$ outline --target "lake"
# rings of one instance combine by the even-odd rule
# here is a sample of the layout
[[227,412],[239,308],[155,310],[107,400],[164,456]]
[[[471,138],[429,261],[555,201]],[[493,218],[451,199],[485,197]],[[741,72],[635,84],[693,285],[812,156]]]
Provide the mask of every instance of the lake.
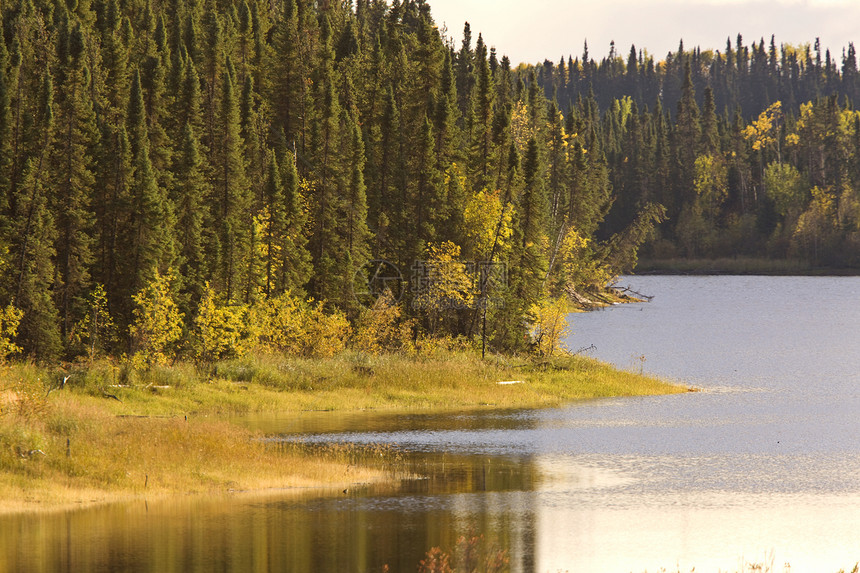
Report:
[[624,277],[620,283],[655,298],[650,302],[572,315],[571,349],[596,346],[589,354],[622,367],[672,377],[702,391],[672,396],[596,400],[551,410],[476,412],[442,415],[410,413],[307,414],[288,418],[246,419],[247,424],[288,439],[396,444],[423,479],[403,483],[402,489],[359,487],[323,499],[313,492],[299,497],[241,495],[112,505],[54,515],[0,518],[0,571],[383,571],[413,571],[430,547],[455,548],[459,537],[479,537],[482,551],[506,550],[512,572],[610,572],[739,570],[746,563],[772,564],[775,570],[834,572],[860,561],[860,349],[860,277]]

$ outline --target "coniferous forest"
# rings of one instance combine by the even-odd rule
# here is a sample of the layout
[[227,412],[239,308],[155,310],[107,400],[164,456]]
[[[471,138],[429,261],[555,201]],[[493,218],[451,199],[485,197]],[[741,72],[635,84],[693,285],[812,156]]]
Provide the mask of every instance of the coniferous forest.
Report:
[[[481,337],[497,352],[542,346],[534,336],[563,298],[597,291],[618,274],[631,271],[641,253],[656,258],[746,256],[804,260],[829,267],[860,266],[860,113],[853,110],[860,88],[855,50],[851,45],[837,58],[816,43],[811,47],[728,41],[724,50],[680,49],[660,60],[632,46],[626,58],[614,50],[597,63],[588,53],[538,65],[515,65],[467,26],[456,39],[439,30],[424,0],[342,0],[5,0],[0,9],[0,359],[11,353],[46,361],[98,354],[137,356],[148,364],[185,355],[214,359],[256,344],[309,354],[339,339],[369,347],[450,336]],[[381,261],[402,273],[403,283],[370,306],[360,294]]]

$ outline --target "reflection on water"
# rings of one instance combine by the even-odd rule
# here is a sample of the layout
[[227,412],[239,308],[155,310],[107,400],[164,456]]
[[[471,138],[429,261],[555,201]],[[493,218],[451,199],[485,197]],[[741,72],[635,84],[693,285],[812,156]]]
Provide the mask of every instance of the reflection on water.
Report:
[[299,496],[279,494],[223,496],[213,500],[201,497],[113,505],[55,515],[3,518],[0,540],[0,571],[96,571],[207,572],[219,570],[242,571],[382,571],[387,564],[391,571],[413,571],[429,547],[454,548],[460,536],[484,535],[484,546],[504,548],[517,557],[516,570],[533,570],[534,536],[531,495],[525,493],[533,488],[535,466],[527,460],[442,456],[420,461],[427,473],[426,478],[408,482],[396,493],[384,488],[358,489],[321,498],[315,491]]
[[423,477],[395,488],[359,487],[322,499],[315,491],[298,498],[279,494],[125,504],[58,515],[0,519],[0,571],[382,571],[412,571],[430,547],[454,548],[460,535],[484,535],[486,545],[508,549],[512,571],[642,572],[661,569],[708,571],[741,569],[742,561],[763,563],[772,550],[776,570],[836,572],[860,559],[855,533],[860,529],[860,357],[855,328],[860,322],[860,278],[638,277],[627,280],[636,290],[656,296],[651,303],[574,316],[571,348],[597,346],[596,356],[622,366],[674,377],[702,387],[702,392],[673,396],[599,400],[543,411],[476,412],[445,416],[409,413],[307,413],[297,416],[245,420],[278,439],[395,444],[405,451],[410,470]]

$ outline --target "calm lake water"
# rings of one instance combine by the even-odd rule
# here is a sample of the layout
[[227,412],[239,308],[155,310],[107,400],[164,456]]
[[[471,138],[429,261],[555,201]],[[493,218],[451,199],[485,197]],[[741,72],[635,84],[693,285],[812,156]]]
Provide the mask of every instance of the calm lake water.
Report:
[[739,570],[744,562],[773,563],[776,571],[835,572],[860,560],[860,336],[860,278],[712,277],[628,277],[620,282],[654,298],[652,302],[572,316],[571,349],[595,345],[591,354],[621,367],[676,378],[703,391],[676,396],[599,400],[543,411],[479,412],[444,416],[408,414],[305,415],[282,419],[246,420],[274,436],[302,436],[305,440],[396,444],[407,452],[412,467],[426,476],[394,492],[361,487],[331,498],[234,497],[125,504],[49,516],[0,518],[0,571],[382,571],[413,571],[429,547],[453,548],[459,535],[484,535],[484,547],[507,549],[513,572],[610,572]]

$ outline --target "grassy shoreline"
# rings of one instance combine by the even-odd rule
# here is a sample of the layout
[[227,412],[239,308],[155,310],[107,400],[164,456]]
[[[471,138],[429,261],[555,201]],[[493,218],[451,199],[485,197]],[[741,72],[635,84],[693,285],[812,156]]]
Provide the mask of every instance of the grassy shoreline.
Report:
[[[543,361],[494,358],[485,362],[470,353],[451,353],[435,357],[375,356],[349,352],[327,359],[303,359],[263,355],[222,362],[202,368],[188,363],[137,374],[108,361],[53,370],[28,364],[0,368],[0,513],[64,509],[100,503],[166,495],[317,487],[337,492],[356,483],[383,482],[392,478],[392,451],[370,457],[352,446],[337,446],[311,454],[299,448],[272,448],[259,439],[261,435],[233,423],[228,416],[259,412],[285,413],[313,410],[344,411],[396,409],[447,411],[481,408],[535,408],[556,406],[572,401],[604,397],[664,394],[688,391],[686,387],[610,367],[586,357],[566,357]],[[379,458],[376,464],[363,463],[367,457]]]

